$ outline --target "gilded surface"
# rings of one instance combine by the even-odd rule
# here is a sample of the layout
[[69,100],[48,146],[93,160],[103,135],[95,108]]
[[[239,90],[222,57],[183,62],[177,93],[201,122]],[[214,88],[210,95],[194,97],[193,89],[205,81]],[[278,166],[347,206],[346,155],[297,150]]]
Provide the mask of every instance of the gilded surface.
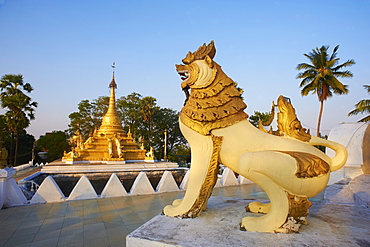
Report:
[[[281,136],[284,134],[277,130],[273,130],[273,129],[271,125],[273,121],[275,118],[275,106],[278,106],[273,103],[275,102],[272,102],[272,107],[270,113],[269,119],[265,122],[261,122],[263,121],[260,119],[258,121],[258,129],[266,133],[272,134],[274,135]],[[268,131],[263,127],[266,126],[270,126],[269,130]]]
[[303,128],[301,124],[296,115],[295,110],[291,104],[287,101],[285,100],[283,96],[279,96],[278,101],[278,107],[280,112],[278,114],[278,127],[279,131],[283,132],[287,135],[302,141],[308,142],[311,138],[310,134],[307,133],[305,128]]
[[289,151],[279,151],[281,152],[289,155],[295,159],[297,163],[297,171],[295,174],[296,177],[301,178],[311,178],[316,177],[320,175],[326,174],[331,171],[330,170],[330,165],[322,159],[315,155],[308,153]]
[[307,133],[305,128],[303,128],[301,124],[296,115],[295,110],[292,105],[292,104],[287,101],[284,97],[280,95],[278,99],[278,104],[276,105],[280,111],[277,114],[277,130],[273,130],[271,125],[269,131],[266,131],[263,126],[269,126],[274,119],[275,115],[275,106],[273,101],[272,107],[268,121],[264,122],[263,123],[260,119],[258,123],[258,128],[263,131],[274,135],[281,136],[285,136],[283,135],[289,136],[302,141],[307,142],[311,139],[311,134]]
[[312,203],[305,197],[301,197],[289,194],[288,192],[287,195],[289,202],[290,209],[289,212],[288,217],[293,217],[296,221],[300,221],[301,217],[305,217],[308,215],[309,211],[309,209],[312,205]]
[[[218,162],[260,186],[266,193],[270,200],[270,204],[264,204],[252,202],[250,209],[254,212],[263,212],[267,214],[260,217],[243,217],[241,227],[249,231],[272,232],[293,232],[298,231],[300,224],[304,221],[311,203],[306,199],[315,196],[325,188],[331,171],[339,170],[345,163],[347,158],[347,152],[344,146],[330,141],[309,135],[301,125],[296,116],[294,108],[281,96],[278,100],[278,130],[269,132],[279,136],[270,135],[256,129],[247,119],[247,114],[243,112],[246,107],[234,82],[224,73],[219,65],[213,61],[215,50],[213,42],[208,45],[203,45],[194,53],[189,52],[183,60],[184,64],[175,66],[183,82],[181,86],[187,98],[180,115],[180,128],[184,136],[191,145],[192,159],[188,189],[182,200],[175,200],[172,204],[165,207],[163,211],[165,215],[176,217],[197,217],[206,206],[207,202],[217,178]],[[332,149],[337,153],[332,159],[317,149],[312,145],[322,145]],[[273,122],[271,117],[268,122]]]
[[[242,100],[241,95],[235,86],[235,82],[222,71],[221,66],[216,63],[212,59],[215,54],[215,49],[212,41],[208,46],[204,45],[193,53],[189,52],[187,56],[183,61],[186,65],[177,65],[176,67],[179,74],[188,75],[182,84],[182,88],[186,90],[191,89],[191,93],[181,111],[180,117],[184,124],[198,132],[204,135],[210,135],[211,130],[226,127],[236,123],[239,121],[247,119],[248,115],[243,111],[247,106]],[[206,65],[196,62],[200,59],[204,59]]]
[[180,118],[180,119],[185,125],[203,135],[209,135],[211,130],[228,127],[246,118],[247,117],[245,113],[243,112],[238,112],[238,113],[226,117],[217,121],[213,122],[204,122],[194,120],[186,115],[181,113]]
[[269,118],[266,122],[262,122],[262,120],[260,124],[262,127],[262,125],[265,126],[269,126],[272,122],[274,118],[275,114],[275,105],[273,101],[272,104],[272,105]]
[[193,62],[195,60],[201,60],[208,56],[212,59],[214,58],[216,51],[214,44],[214,41],[211,41],[209,45],[204,44],[197,49],[197,51],[193,52],[195,53],[189,52],[186,57],[182,60],[184,64],[189,64]]
[[189,211],[179,217],[184,218],[194,218],[200,215],[201,211],[205,209],[209,198],[216,183],[218,178],[219,162],[219,152],[221,145],[222,141],[222,137],[212,136],[213,146],[212,154],[209,166],[207,173],[206,178],[202,186],[198,197],[193,205]]

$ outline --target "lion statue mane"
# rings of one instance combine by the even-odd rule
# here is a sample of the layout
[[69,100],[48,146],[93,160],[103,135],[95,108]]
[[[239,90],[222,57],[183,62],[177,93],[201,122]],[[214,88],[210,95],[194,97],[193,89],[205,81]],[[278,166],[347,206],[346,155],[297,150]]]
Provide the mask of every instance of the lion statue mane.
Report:
[[[248,116],[243,110],[248,106],[242,101],[241,93],[235,82],[223,72],[220,65],[213,61],[216,51],[213,40],[208,45],[204,44],[195,53],[189,52],[180,65],[176,65],[176,69],[183,81],[181,86],[186,95],[186,100],[180,115],[180,127],[191,148],[191,165],[188,186],[183,199],[178,199],[163,209],[163,213],[168,216],[183,218],[193,218],[199,216],[202,210],[206,209],[207,203],[218,177],[219,164],[222,164],[258,185],[264,190],[269,198],[269,203],[252,202],[247,206],[247,211],[266,214],[259,217],[243,217],[240,227],[248,231],[275,232],[297,232],[300,224],[305,223],[309,207],[313,204],[307,199],[315,196],[323,190],[327,184],[331,172],[339,169],[345,164],[347,157],[347,151],[345,147],[337,143],[317,137],[309,135],[301,125],[295,114],[295,109],[281,95],[278,100],[278,130],[274,135],[255,127],[247,120]],[[333,149],[336,153],[335,157],[331,158],[312,145],[321,145]]]

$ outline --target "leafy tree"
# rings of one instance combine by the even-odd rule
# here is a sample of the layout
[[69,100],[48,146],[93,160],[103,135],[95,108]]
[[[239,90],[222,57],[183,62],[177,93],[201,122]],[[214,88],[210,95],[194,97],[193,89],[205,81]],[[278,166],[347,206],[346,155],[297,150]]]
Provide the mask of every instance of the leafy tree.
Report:
[[130,94],[129,95],[120,97],[117,101],[116,108],[117,106],[117,111],[120,118],[122,120],[123,126],[126,132],[130,130],[133,135],[136,136],[144,136],[143,129],[143,123],[142,118],[138,110],[140,107],[141,101],[143,97],[141,94],[134,92]]
[[[34,136],[29,134],[24,130],[20,130],[18,134],[18,139],[19,145],[18,150],[17,163],[20,164],[24,164],[28,162],[28,161],[32,159],[32,151],[35,140]],[[7,150],[8,152],[12,150],[12,153],[14,153],[14,147],[11,147],[12,139],[12,134],[8,129],[7,123],[6,122],[5,115],[0,115],[0,141],[4,142],[3,143],[3,145]],[[11,164],[9,160],[6,164]],[[8,155],[8,159],[10,158]]]
[[44,151],[47,151],[47,157],[46,161],[49,162],[62,158],[64,152],[66,151],[66,152],[70,151],[70,146],[68,142],[68,137],[69,137],[67,133],[62,131],[53,131],[52,133],[42,136],[38,139],[36,143],[36,147]]
[[68,131],[69,135],[73,135],[77,130],[87,129],[87,131],[82,131],[83,135],[87,132],[87,134],[90,130],[90,126],[88,124],[87,126],[85,125],[86,121],[83,117],[80,112],[74,112],[69,114],[70,124],[67,126],[69,126]]
[[183,136],[180,130],[178,121],[179,117],[179,113],[175,110],[167,108],[159,108],[155,113],[153,120],[153,124],[152,145],[156,152],[156,157],[159,159],[164,157],[164,132],[167,132],[167,158],[173,158],[172,154],[175,150],[175,148],[179,146],[186,145],[187,143],[186,139]]
[[108,109],[109,101],[109,97],[107,96],[101,96],[94,100],[92,101],[93,111],[93,116],[95,125],[100,125],[102,120]]
[[[117,102],[117,107],[118,113],[123,122],[124,128],[127,132],[130,129],[134,136],[139,137],[145,137],[144,143],[147,148],[150,146],[154,147],[156,157],[161,159],[164,155],[164,131],[167,130],[167,155],[169,156],[174,149],[175,146],[185,144],[186,142],[185,138],[183,137],[179,128],[178,121],[179,114],[177,111],[167,108],[162,108],[156,105],[156,99],[152,97],[144,97],[140,94],[135,92],[120,98]],[[151,141],[149,146],[148,142],[149,137]]]
[[[0,146],[1,150],[4,146],[8,153],[7,154],[9,154],[10,148],[11,138],[12,138],[12,134],[8,129],[6,121],[5,115],[0,115]],[[9,159],[9,155],[7,157],[6,163],[0,164],[0,169],[4,168],[6,168],[2,166],[5,166],[9,164],[10,164]]]
[[153,119],[155,115],[156,111],[160,110],[156,103],[156,99],[150,96],[145,96],[140,102],[139,111],[145,124],[144,125],[146,129],[147,134],[148,148],[152,146],[151,137],[153,125]]
[[8,150],[9,150],[8,144],[10,144],[11,136],[12,135],[8,128],[5,115],[0,115],[0,141],[4,141],[4,144],[5,142]]
[[[10,161],[14,155],[13,163],[12,161],[13,165],[17,164],[18,142],[18,136],[19,132],[23,130],[29,126],[32,119],[33,121],[35,117],[34,112],[37,106],[37,102],[33,102],[31,98],[25,93],[29,93],[33,91],[32,86],[28,83],[24,83],[22,75],[17,75],[9,74],[3,76],[0,81],[0,87],[1,91],[0,98],[2,108],[6,108],[5,118],[8,129],[12,134],[10,152]],[[15,148],[13,154],[13,136],[15,140]]]
[[268,112],[262,113],[264,112],[255,111],[253,115],[249,116],[249,121],[256,127],[258,127],[259,118],[262,122],[268,122],[270,118],[270,113]]
[[[355,105],[356,108],[350,112],[349,111],[348,116],[356,115],[360,113],[365,113],[370,114],[370,99],[364,99],[362,100],[361,100],[356,104]],[[370,115],[368,115],[358,121],[359,122],[366,122],[370,121]],[[370,94],[370,85],[364,85],[364,87],[367,91],[368,94]]]
[[69,129],[70,134],[74,134],[76,131],[80,131],[80,132],[84,138],[87,138],[92,131],[94,130],[95,126],[95,124],[93,120],[92,111],[92,107],[93,107],[89,100],[82,100],[78,105],[78,111],[74,112],[69,115],[70,120]]
[[20,164],[25,164],[29,162],[32,158],[32,153],[35,141],[35,137],[32,135],[28,134],[25,130],[21,130],[18,135],[19,145],[18,150],[17,163]]
[[302,80],[299,86],[303,87],[301,91],[301,96],[306,96],[311,92],[313,94],[317,94],[320,105],[317,127],[317,136],[320,136],[320,130],[324,101],[331,97],[334,93],[338,95],[348,94],[349,90],[347,85],[343,85],[337,78],[353,77],[353,74],[349,70],[341,71],[344,68],[355,64],[355,61],[351,59],[344,63],[339,64],[339,58],[337,58],[337,51],[340,45],[336,45],[330,57],[328,53],[329,46],[324,46],[314,49],[309,53],[303,55],[308,58],[311,64],[305,63],[298,64],[296,68],[298,70],[304,70],[297,75],[297,79],[302,79]]
[[70,120],[69,129],[70,134],[74,134],[78,129],[86,140],[90,134],[91,135],[95,129],[99,129],[102,119],[108,108],[109,101],[109,97],[105,96],[100,96],[99,98],[92,101],[86,100],[82,100],[78,105],[78,112],[74,112],[69,115]]

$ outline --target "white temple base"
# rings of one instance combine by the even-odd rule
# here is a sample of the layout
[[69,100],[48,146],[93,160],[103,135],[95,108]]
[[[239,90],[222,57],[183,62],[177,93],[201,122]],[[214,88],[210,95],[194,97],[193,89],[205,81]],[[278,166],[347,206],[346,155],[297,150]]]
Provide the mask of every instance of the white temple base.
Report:
[[126,163],[116,164],[118,163],[110,164],[95,163],[77,164],[66,164],[61,162],[57,163],[52,162],[47,165],[43,166],[41,171],[45,173],[51,173],[56,172],[60,173],[77,172],[107,172],[130,171],[137,171],[169,169],[170,168],[178,168],[178,163],[166,162],[144,163],[145,162],[139,163]]
[[239,230],[239,225],[241,218],[250,215],[258,215],[245,212],[245,206],[252,201],[240,199],[216,197],[211,197],[209,201],[209,206],[207,210],[202,213],[200,217],[193,219],[181,219],[158,215],[131,233],[126,238],[126,246],[131,247],[144,247],[195,246],[305,246],[345,246],[370,243],[369,227],[368,220],[370,216],[370,209],[353,204],[352,205],[334,204],[321,204],[313,205],[310,209],[310,213],[308,217],[308,225],[301,226],[299,234],[248,232]]

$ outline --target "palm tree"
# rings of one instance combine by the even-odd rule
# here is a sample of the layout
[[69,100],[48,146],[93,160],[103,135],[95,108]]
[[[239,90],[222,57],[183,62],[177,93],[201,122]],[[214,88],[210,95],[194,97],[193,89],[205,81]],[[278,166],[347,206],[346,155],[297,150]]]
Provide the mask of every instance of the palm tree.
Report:
[[[350,112],[349,111],[348,116],[356,115],[360,113],[370,113],[370,99],[365,99],[361,100],[356,104],[355,105],[356,108]],[[359,120],[358,122],[366,122],[370,121],[370,115],[367,115],[367,116]],[[367,91],[368,94],[370,94],[370,85],[364,85],[364,87]]]
[[296,68],[298,70],[305,70],[297,75],[297,79],[302,79],[299,87],[304,87],[301,91],[301,96],[306,96],[311,92],[313,94],[317,94],[320,105],[317,127],[317,136],[320,136],[320,128],[323,109],[324,101],[331,97],[334,93],[338,95],[349,94],[348,85],[344,85],[337,79],[338,77],[342,78],[353,77],[353,75],[349,70],[341,71],[344,68],[355,64],[355,61],[351,59],[344,63],[338,64],[340,59],[336,57],[339,45],[337,45],[330,56],[327,52],[330,46],[323,46],[320,48],[313,49],[310,53],[303,55],[310,60],[311,64],[305,63],[298,64]]
[[[11,141],[15,138],[15,142],[14,159],[13,164],[15,165],[17,161],[18,137],[18,133],[22,130],[26,128],[30,125],[30,121],[35,118],[34,111],[37,106],[37,102],[33,102],[31,98],[22,91],[29,93],[34,90],[29,83],[23,83],[23,75],[15,75],[9,74],[3,76],[0,81],[0,91],[1,89],[0,99],[2,108],[6,108],[5,118],[7,126],[13,137],[12,138]],[[13,143],[12,141],[10,151],[10,160],[12,157]]]

